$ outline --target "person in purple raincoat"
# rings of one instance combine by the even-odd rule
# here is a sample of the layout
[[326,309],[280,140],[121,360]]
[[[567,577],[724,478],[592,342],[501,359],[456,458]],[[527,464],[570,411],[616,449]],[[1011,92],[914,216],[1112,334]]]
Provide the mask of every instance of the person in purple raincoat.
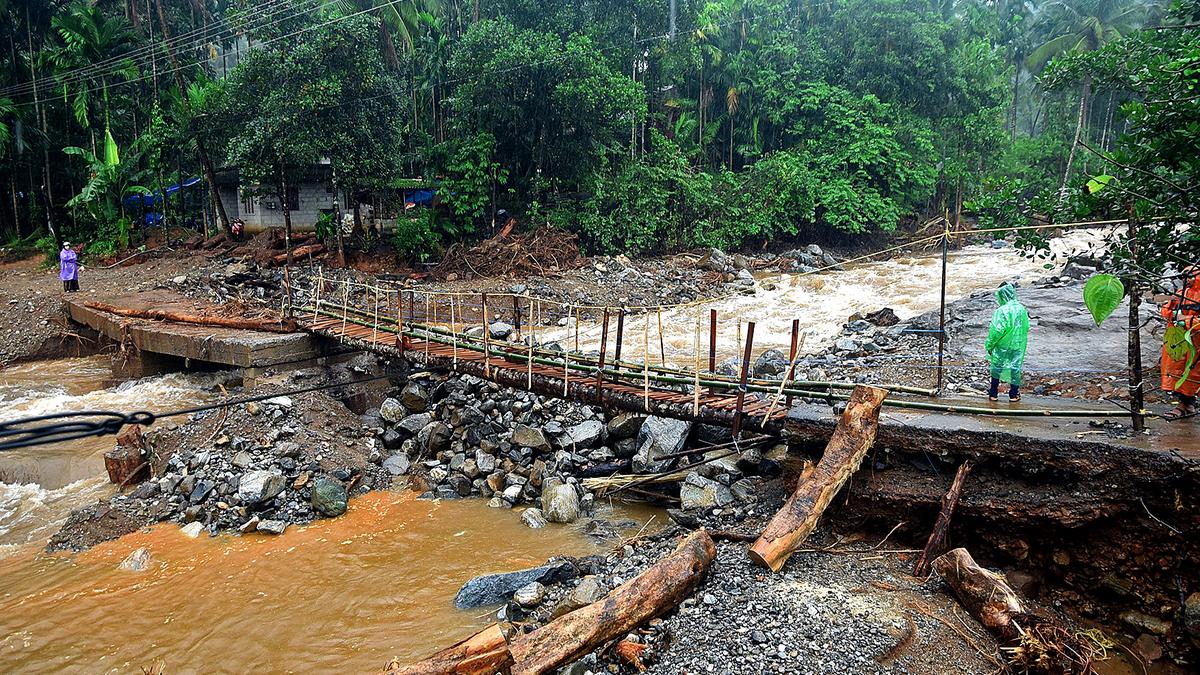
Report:
[[63,288],[65,292],[73,292],[79,290],[78,277],[78,264],[76,251],[72,249],[69,242],[64,241],[62,250],[60,252],[60,279],[63,283]]

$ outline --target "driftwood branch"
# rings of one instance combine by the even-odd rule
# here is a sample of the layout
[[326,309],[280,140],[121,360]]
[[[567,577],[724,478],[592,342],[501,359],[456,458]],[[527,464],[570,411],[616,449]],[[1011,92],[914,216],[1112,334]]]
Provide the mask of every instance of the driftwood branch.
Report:
[[511,649],[515,661],[512,675],[537,675],[550,672],[577,659],[608,642],[624,635],[642,623],[671,611],[698,586],[716,555],[715,545],[706,531],[700,530],[688,536],[675,551],[611,592],[601,600],[569,613],[532,632],[519,637],[512,642]]
[[819,463],[808,480],[802,480],[788,500],[772,519],[759,539],[749,548],[748,555],[753,562],[778,572],[787,560],[814,529],[821,516],[839,490],[858,468],[873,444],[876,435],[880,408],[888,393],[885,389],[866,386],[856,387]]
[[498,672],[508,674],[513,662],[507,635],[498,624],[493,624],[482,631],[415,664],[404,666],[395,661],[389,664],[385,670],[386,675],[494,675]]
[[923,577],[929,574],[930,561],[943,553],[952,515],[959,501],[964,482],[972,467],[972,462],[968,459],[960,465],[949,489],[943,498],[938,516],[925,548],[914,566],[913,575],[919,577]]

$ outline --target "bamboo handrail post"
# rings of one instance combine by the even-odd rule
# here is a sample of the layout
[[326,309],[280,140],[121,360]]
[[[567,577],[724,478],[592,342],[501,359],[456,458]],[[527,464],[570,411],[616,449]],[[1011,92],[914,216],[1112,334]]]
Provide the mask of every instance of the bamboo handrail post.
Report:
[[[793,319],[792,324],[789,357],[789,373],[784,379],[785,384],[789,380],[791,375],[794,374],[795,364],[798,354],[799,319]],[[786,400],[786,407],[790,410],[792,403],[792,397],[788,396]]]
[[741,379],[737,394],[737,400],[732,432],[735,439],[740,436],[743,408],[749,372],[749,367],[752,351],[755,322],[751,321],[747,325],[746,342],[741,371]]
[[604,381],[603,377],[606,358],[607,344],[607,340],[609,329],[609,309],[605,307],[603,315],[603,324],[601,338],[599,358],[599,366],[596,371],[596,382],[598,402],[602,408],[604,405]]

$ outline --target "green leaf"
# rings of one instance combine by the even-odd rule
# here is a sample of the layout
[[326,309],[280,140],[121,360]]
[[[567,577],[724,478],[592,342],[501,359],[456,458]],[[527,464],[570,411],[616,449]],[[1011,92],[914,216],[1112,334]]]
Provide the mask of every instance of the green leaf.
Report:
[[106,127],[105,134],[104,161],[106,166],[112,167],[120,163],[118,146],[111,133],[110,129]]
[[1164,347],[1169,358],[1173,360],[1179,360],[1183,359],[1194,349],[1190,341],[1188,332],[1183,325],[1173,325],[1168,328],[1164,334]]
[[1121,281],[1112,275],[1104,274],[1098,274],[1092,276],[1086,283],[1083,291],[1084,301],[1093,318],[1098,326],[1116,310],[1125,294],[1125,290]]
[[1086,189],[1089,194],[1095,194],[1108,186],[1111,182],[1115,180],[1113,176],[1109,175],[1101,175],[1091,178],[1086,185]]

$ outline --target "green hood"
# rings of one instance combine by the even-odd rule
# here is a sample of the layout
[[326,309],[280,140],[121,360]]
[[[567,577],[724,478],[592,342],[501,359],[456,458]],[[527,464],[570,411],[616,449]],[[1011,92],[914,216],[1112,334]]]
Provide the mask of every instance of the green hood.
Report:
[[999,305],[1002,306],[1016,299],[1016,289],[1011,284],[1005,283],[995,291],[995,297]]

